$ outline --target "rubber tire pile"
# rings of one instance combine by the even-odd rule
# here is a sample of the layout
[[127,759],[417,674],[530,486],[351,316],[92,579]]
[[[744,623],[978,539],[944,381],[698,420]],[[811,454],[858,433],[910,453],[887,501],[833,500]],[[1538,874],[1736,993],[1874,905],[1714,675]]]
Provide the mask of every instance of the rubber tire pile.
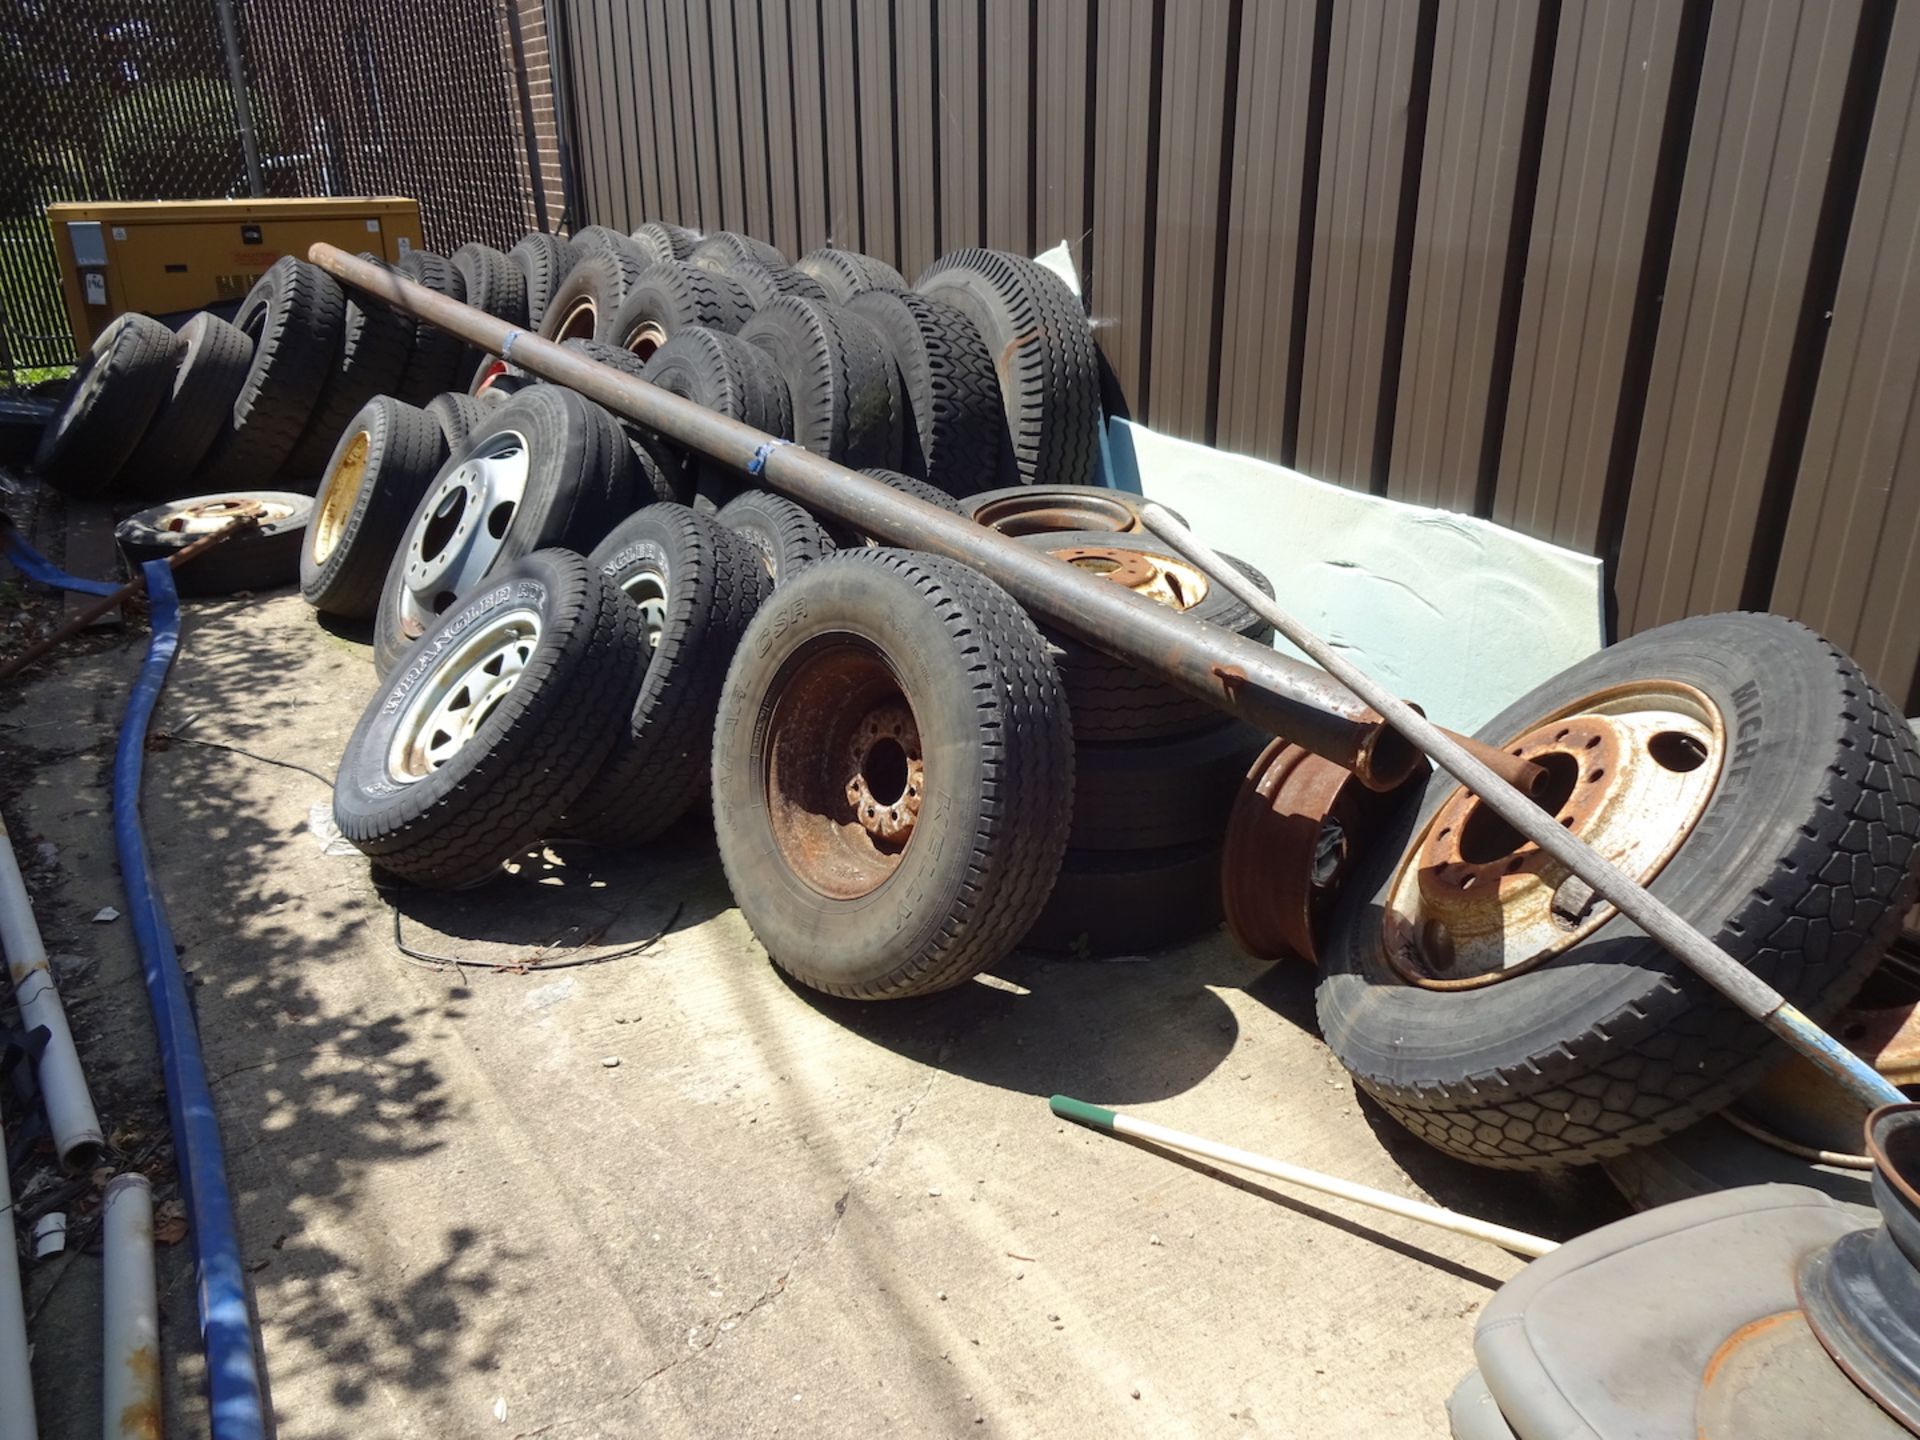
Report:
[[[248,584],[273,584],[298,541],[302,592],[318,612],[372,623],[381,686],[341,758],[334,809],[343,833],[387,872],[428,887],[474,885],[546,839],[645,844],[710,800],[722,861],[739,907],[774,961],[806,986],[859,999],[915,995],[957,985],[1018,946],[1094,956],[1157,948],[1215,924],[1225,818],[1265,738],[1158,680],[1039,625],[998,586],[962,565],[857,533],[587,401],[343,288],[292,258],[265,275],[231,326],[201,315],[176,334],[136,316],[114,323],[86,357],[38,456],[45,477],[67,490],[163,493],[192,479],[285,486],[156,507],[122,527],[130,560],[175,550],[240,499],[271,512],[259,533],[215,550]],[[627,372],[1264,644],[1272,634],[1247,608],[1144,534],[1130,497],[1094,486],[1101,384],[1085,313],[1067,285],[1029,259],[973,249],[941,258],[913,285],[876,259],[827,248],[789,264],[762,241],[650,223],[626,235],[601,227],[402,261],[408,277]],[[1454,788],[1443,776],[1407,798],[1346,879],[1328,925],[1317,1004],[1326,1043],[1365,1091],[1434,1147],[1479,1164],[1529,1169],[1604,1160],[1656,1142],[1728,1104],[1781,1057],[1760,1031],[1617,915],[1579,945],[1608,964],[1552,963],[1474,990],[1420,988],[1386,972],[1379,915],[1395,866]],[[1670,625],[1610,648],[1518,701],[1479,735],[1496,746],[1587,696],[1654,674],[1706,695],[1740,745],[1693,837],[1658,873],[1664,898],[1818,1020],[1845,1004],[1880,958],[1915,894],[1920,838],[1920,751],[1898,713],[1852,662],[1805,628],[1773,616],[1714,616]]]

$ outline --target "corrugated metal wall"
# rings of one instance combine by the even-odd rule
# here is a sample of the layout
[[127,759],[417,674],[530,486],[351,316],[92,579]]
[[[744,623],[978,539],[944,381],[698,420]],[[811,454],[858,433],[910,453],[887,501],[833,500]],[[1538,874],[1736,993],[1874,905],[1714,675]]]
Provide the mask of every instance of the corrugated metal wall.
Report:
[[795,256],[828,241],[878,254],[912,276],[943,250],[973,243],[1031,252],[1066,237],[1082,270],[1102,344],[1135,415],[1163,430],[1273,459],[1356,488],[1477,513],[1608,560],[1623,634],[1690,613],[1750,605],[1800,615],[1855,652],[1912,711],[1920,702],[1920,213],[1920,5],[1884,0],[590,0],[558,0],[573,77],[571,104],[583,218],[628,228],[650,218],[750,231]]

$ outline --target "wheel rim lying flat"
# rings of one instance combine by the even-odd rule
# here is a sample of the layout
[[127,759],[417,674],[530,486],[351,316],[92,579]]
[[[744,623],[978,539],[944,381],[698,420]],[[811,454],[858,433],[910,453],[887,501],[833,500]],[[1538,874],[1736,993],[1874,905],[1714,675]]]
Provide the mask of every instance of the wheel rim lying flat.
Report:
[[469,448],[466,459],[446,471],[420,512],[407,541],[407,562],[399,599],[400,627],[407,640],[416,639],[441,614],[484,577],[500,553],[527,485],[529,470],[528,443],[518,431],[502,431]]
[[466,637],[409,698],[390,743],[385,763],[390,781],[401,784],[416,783],[438,770],[465,746],[515,687],[536,646],[542,628],[539,613],[529,609],[517,609],[491,619]]
[[269,528],[295,515],[294,507],[283,502],[262,499],[233,497],[211,499],[185,504],[169,511],[162,517],[158,528],[171,533],[197,537],[225,529],[234,519],[246,516],[256,516],[262,528]]
[[804,647],[791,657],[772,689],[765,787],[775,844],[788,868],[812,889],[832,899],[854,900],[875,892],[897,869],[914,835],[928,784],[915,710],[890,664],[876,647],[853,637],[835,634]]
[[371,438],[369,431],[361,430],[353,436],[323,485],[320,506],[310,525],[310,548],[315,563],[324,565],[343,539],[365,483]]
[[[1461,786],[1442,803],[1408,848],[1385,894],[1381,938],[1384,956],[1402,979],[1427,989],[1464,989],[1494,983],[1533,968],[1591,934],[1618,912]],[[1725,730],[1717,707],[1701,691],[1676,681],[1658,680],[1619,686],[1582,699],[1541,721],[1503,747],[1540,765],[1549,778],[1535,801],[1638,882],[1649,883],[1691,835],[1716,789],[1725,754]]]

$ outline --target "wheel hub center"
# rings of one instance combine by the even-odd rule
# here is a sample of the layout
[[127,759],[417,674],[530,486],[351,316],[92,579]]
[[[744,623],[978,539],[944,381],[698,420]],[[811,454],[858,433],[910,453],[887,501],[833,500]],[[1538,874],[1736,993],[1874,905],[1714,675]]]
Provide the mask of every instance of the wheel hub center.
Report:
[[917,726],[907,705],[895,702],[869,712],[852,729],[847,739],[845,767],[850,774],[844,791],[861,827],[876,838],[898,845],[910,837],[918,818],[925,790],[925,768]]
[[[1405,979],[1431,988],[1461,988],[1497,981],[1534,966],[1594,931],[1616,913],[1591,888],[1461,786],[1437,810],[1398,868],[1388,891],[1381,936],[1387,959]],[[1692,832],[1717,785],[1724,734],[1713,704],[1692,688],[1662,681],[1655,694],[1640,686],[1595,696],[1513,740],[1507,750],[1540,766],[1546,778],[1534,800],[1543,811],[1642,884],[1652,879]]]
[[1173,558],[1148,552],[1104,546],[1072,546],[1048,551],[1052,556],[1174,609],[1184,611],[1201,602],[1211,587],[1203,573]]

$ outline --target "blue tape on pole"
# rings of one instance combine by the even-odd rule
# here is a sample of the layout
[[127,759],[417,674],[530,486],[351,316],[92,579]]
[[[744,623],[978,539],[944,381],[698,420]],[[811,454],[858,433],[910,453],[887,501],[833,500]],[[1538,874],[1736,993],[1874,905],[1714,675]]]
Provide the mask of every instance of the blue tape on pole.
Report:
[[102,596],[112,594],[122,587],[117,583],[93,580],[68,575],[34,549],[10,525],[0,530],[0,540],[9,559],[22,574],[38,583],[75,592]]
[[509,332],[502,345],[500,356],[503,361],[510,361],[511,351],[515,342],[524,332],[515,328]]
[[747,467],[747,473],[751,476],[758,477],[763,471],[768,458],[776,448],[789,445],[794,442],[784,439],[774,439],[762,443],[757,448]]
[[264,1440],[266,1425],[254,1334],[218,1126],[192,1010],[161,895],[154,880],[140,818],[139,800],[147,730],[179,642],[179,608],[170,566],[162,559],[143,566],[151,609],[152,638],[118,737],[113,782],[113,822],[118,857],[158,1039],[179,1177],[196,1252],[198,1296],[214,1440]]

